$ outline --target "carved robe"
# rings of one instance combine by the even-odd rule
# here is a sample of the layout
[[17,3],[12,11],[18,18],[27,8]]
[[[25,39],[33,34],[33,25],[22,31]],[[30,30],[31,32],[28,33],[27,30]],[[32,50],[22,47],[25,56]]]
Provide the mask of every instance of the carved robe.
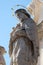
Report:
[[[13,30],[13,32],[11,33],[10,46],[9,47],[10,47],[10,57],[12,55],[13,57],[12,57],[13,58],[13,63],[14,65],[33,65],[37,63],[37,59],[39,54],[39,46],[37,46],[38,45],[38,41],[37,44],[34,44],[33,41],[34,40],[35,43],[35,41],[34,38],[31,35],[34,35],[32,32],[34,32],[35,33],[35,31],[33,31],[34,29],[33,30],[29,30],[32,29],[32,25],[34,27],[33,25],[34,25],[33,21],[31,19],[26,19],[25,21],[27,22],[25,24],[23,23],[24,25],[23,26],[21,26],[20,25],[18,26]],[[25,24],[27,25],[28,24],[27,28],[25,28]],[[27,32],[28,32],[28,35],[27,35]],[[32,23],[33,23],[33,24]],[[29,28],[29,29],[28,28]],[[31,34],[30,33],[31,33]],[[32,37],[32,38],[31,38]],[[33,38],[33,39],[32,39]],[[13,55],[12,55],[13,54]]]
[[[21,29],[16,30],[15,32],[14,31],[11,38],[12,38],[12,41],[13,43],[10,44],[13,45],[13,50],[12,50],[12,54],[11,54],[12,55],[13,63],[14,65],[28,65],[29,64],[31,65],[31,63],[35,61],[34,58],[32,58],[33,54],[34,51],[33,51],[33,47],[32,47],[33,45],[31,44],[32,42],[30,41],[30,39],[28,39],[27,35],[26,35],[26,32],[24,30]],[[12,61],[11,61],[11,65],[12,65]],[[13,54],[13,55],[12,55]]]

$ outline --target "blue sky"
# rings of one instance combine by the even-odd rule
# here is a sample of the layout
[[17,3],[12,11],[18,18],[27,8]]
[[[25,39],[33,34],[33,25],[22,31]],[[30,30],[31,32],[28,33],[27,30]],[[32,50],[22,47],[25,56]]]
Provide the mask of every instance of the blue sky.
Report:
[[12,27],[15,27],[18,22],[18,20],[17,22],[15,15],[13,18],[12,13],[12,9],[11,11],[12,6],[15,10],[20,7],[15,7],[16,4],[20,4],[25,6],[25,7],[29,4],[31,0],[0,0],[0,45],[4,47],[5,47],[5,48],[7,52],[4,56],[6,61],[6,65],[10,65],[10,60],[8,52],[9,46],[8,48],[9,45],[10,33],[12,29]]

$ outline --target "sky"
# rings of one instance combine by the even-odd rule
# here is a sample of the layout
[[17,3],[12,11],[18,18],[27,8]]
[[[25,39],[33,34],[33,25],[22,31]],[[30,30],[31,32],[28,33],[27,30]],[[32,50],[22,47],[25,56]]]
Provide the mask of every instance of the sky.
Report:
[[6,61],[6,65],[10,65],[10,59],[8,51],[9,50],[9,46],[10,34],[12,30],[12,27],[15,27],[18,22],[18,19],[17,21],[16,16],[12,16],[12,10],[11,9],[13,6],[14,10],[14,11],[19,8],[22,8],[20,7],[14,6],[18,4],[25,6],[26,7],[29,3],[30,5],[31,0],[0,0],[0,46],[6,47],[5,48],[7,52],[4,56]]

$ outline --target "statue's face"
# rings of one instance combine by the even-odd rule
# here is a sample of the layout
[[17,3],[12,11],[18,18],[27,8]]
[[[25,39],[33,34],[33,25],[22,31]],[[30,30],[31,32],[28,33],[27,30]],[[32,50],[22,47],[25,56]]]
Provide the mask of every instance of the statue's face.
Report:
[[19,12],[15,14],[17,15],[17,17],[21,20],[27,17],[24,13],[20,12]]

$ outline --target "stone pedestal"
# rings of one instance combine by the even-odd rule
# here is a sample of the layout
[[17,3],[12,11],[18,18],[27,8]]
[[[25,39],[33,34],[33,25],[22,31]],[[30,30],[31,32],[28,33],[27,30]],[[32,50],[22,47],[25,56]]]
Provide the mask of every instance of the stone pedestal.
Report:
[[5,49],[3,48],[5,47],[0,46],[0,65],[6,65],[6,63],[4,57],[3,58],[4,53],[6,53]]

